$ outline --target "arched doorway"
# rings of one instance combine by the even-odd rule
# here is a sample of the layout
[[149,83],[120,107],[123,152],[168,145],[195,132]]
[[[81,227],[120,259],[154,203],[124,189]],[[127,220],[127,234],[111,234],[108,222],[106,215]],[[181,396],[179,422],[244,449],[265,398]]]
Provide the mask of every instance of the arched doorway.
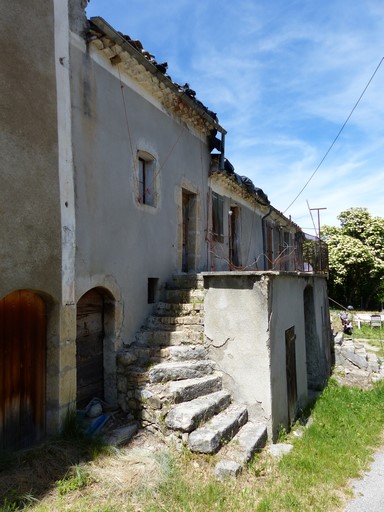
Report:
[[41,297],[34,293],[26,290],[18,290],[0,300],[0,448],[23,448],[39,441],[45,436],[45,400],[46,358],[46,310],[45,303]]
[[91,399],[96,397],[104,400],[104,299],[102,293],[96,288],[84,294],[79,300],[77,306],[77,325],[76,348],[77,388],[76,402],[78,408],[84,408]]
[[323,383],[322,371],[320,358],[319,343],[316,325],[316,317],[313,286],[307,285],[304,291],[304,307],[305,329],[306,360],[308,391],[315,391],[322,389]]

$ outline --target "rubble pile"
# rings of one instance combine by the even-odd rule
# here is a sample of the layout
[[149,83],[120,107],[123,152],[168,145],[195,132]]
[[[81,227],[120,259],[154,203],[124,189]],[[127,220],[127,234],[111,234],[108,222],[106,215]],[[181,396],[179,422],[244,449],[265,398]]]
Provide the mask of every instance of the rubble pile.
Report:
[[377,356],[378,348],[369,344],[368,341],[346,338],[341,334],[335,336],[335,366],[334,373],[337,379],[344,384],[354,386],[358,386],[366,389],[372,386],[372,384],[380,380],[384,379],[384,358]]

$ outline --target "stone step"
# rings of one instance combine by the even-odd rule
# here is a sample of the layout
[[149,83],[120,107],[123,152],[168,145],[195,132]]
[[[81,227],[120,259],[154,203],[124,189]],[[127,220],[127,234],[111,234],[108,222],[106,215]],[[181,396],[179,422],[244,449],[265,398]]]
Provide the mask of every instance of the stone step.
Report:
[[154,366],[149,370],[149,381],[152,383],[157,383],[169,381],[180,380],[203,377],[212,373],[216,364],[209,360],[199,360],[197,361],[174,361],[161,363]]
[[193,400],[202,396],[222,390],[222,375],[219,371],[205,377],[191,379],[187,379],[179,381],[172,381],[164,383],[146,384],[142,387],[138,387],[135,391],[135,397],[140,403],[142,407],[156,409],[161,409],[164,405],[177,404]]
[[207,358],[208,351],[203,345],[182,345],[163,347],[159,346],[155,347],[139,346],[135,345],[118,353],[117,358],[118,363],[120,366],[127,367],[134,364],[137,366],[145,366],[151,363],[159,363],[165,361],[185,361],[202,360]]
[[211,375],[204,377],[191,379],[187,379],[182,381],[173,381],[169,383],[168,390],[170,395],[175,403],[180,403],[190,401],[202,396],[222,390],[222,374],[217,372],[216,372]]
[[217,392],[206,395],[184,403],[178,404],[171,408],[166,417],[165,422],[168,428],[172,430],[178,430],[184,432],[190,432],[196,428],[201,422],[209,420],[213,415],[217,414],[227,407],[228,407],[231,401],[231,396],[229,392],[225,390],[222,390]]
[[238,464],[243,465],[252,459],[252,457],[266,445],[267,439],[267,427],[265,423],[259,422],[247,422],[240,430],[230,443],[223,448],[220,453],[220,460],[230,460],[235,462]]
[[204,320],[202,315],[194,314],[196,315],[174,316],[165,316],[151,315],[148,320],[147,327],[153,329],[183,329],[186,327],[203,332],[203,326]]
[[203,330],[200,326],[190,329],[184,326],[178,330],[171,330],[167,329],[161,330],[155,329],[144,329],[139,332],[136,337],[136,341],[138,345],[163,346],[174,346],[186,344],[202,344],[204,341],[204,335]]
[[198,360],[206,359],[208,354],[208,349],[201,345],[182,345],[180,346],[174,346],[166,347],[161,350],[162,357],[175,361]]
[[243,405],[233,404],[215,416],[203,426],[195,430],[189,435],[188,442],[188,449],[193,452],[211,454],[216,453],[224,442],[229,442],[236,434],[243,425],[247,422],[248,416],[247,408]]
[[175,275],[168,281],[166,285],[167,289],[204,289],[204,277],[200,274],[189,274],[187,275]]
[[203,303],[205,294],[203,289],[165,289],[162,294],[162,298],[164,299],[164,302],[171,303],[179,304],[190,303]]
[[178,303],[162,302],[158,302],[155,308],[155,312],[156,316],[178,316],[199,315],[203,310],[204,306],[202,302],[194,303]]

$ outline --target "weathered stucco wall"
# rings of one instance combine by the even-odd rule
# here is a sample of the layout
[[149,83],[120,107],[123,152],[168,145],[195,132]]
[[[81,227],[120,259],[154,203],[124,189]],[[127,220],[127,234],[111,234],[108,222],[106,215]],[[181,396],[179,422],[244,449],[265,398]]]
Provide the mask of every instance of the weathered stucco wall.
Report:
[[[295,336],[295,353],[297,397],[295,406],[298,411],[308,403],[308,359],[315,362],[315,370],[312,376],[317,384],[317,390],[325,386],[331,368],[330,331],[326,279],[322,277],[275,272],[223,273],[205,274],[205,333],[211,356],[224,373],[224,383],[233,392],[235,399],[246,404],[254,418],[265,418],[269,423],[271,431],[275,437],[281,426],[288,427],[288,400],[286,358],[286,331],[293,327]],[[307,297],[303,292],[309,288],[313,291],[313,308],[305,310]]]
[[[207,254],[203,222],[206,218],[207,176],[209,164],[209,153],[205,142],[185,125],[178,122],[167,113],[147,93],[137,94],[138,85],[115,67],[98,50],[87,48],[80,38],[73,36],[71,52],[73,109],[72,114],[74,149],[77,233],[76,288],[77,299],[96,282],[108,275],[118,286],[123,304],[123,316],[121,328],[121,340],[128,344],[152,309],[147,300],[148,278],[158,278],[161,286],[173,273],[181,271],[182,189],[196,195],[196,219],[195,270],[206,268]],[[137,188],[138,151],[143,151],[154,156],[156,168],[156,208],[139,204]]]
[[[307,363],[312,361],[315,367],[312,371],[312,378],[316,385],[316,390],[322,389],[325,385],[331,369],[331,338],[327,294],[327,286],[325,277],[290,274],[271,275],[271,302],[270,306],[272,312],[270,325],[271,335],[271,372],[273,428],[276,432],[280,424],[287,427],[287,412],[288,408],[287,395],[285,333],[290,327],[294,327],[296,338],[295,343],[297,387],[297,410],[303,409],[308,401],[308,391],[312,391],[309,378]],[[306,300],[305,291],[309,286],[313,295],[313,307],[308,311],[307,326],[305,317],[306,313]]]
[[0,297],[14,290],[25,288],[39,290],[59,299],[61,285],[60,234],[60,211],[58,169],[55,68],[54,57],[54,18],[52,1],[32,0],[28,2],[17,0],[11,2],[2,2],[0,8],[0,42],[1,46],[0,89],[1,130],[0,135],[0,175],[1,179],[0,194],[1,215],[0,232],[1,263],[0,282]]
[[296,374],[298,408],[303,408],[307,401],[307,380],[304,313],[303,292],[304,284],[303,279],[293,275],[271,276],[270,328],[271,340],[271,376],[272,398],[272,425],[274,432],[281,426],[287,427],[288,409],[285,334],[289,328],[294,327],[295,336]]
[[271,414],[271,391],[269,341],[268,307],[269,301],[268,280],[261,274],[253,273],[221,272],[213,274],[204,274],[204,280],[206,292],[204,304],[205,312],[205,334],[211,357],[217,362],[219,369],[224,373],[224,385],[233,392],[234,398],[248,406],[251,417],[258,419],[270,420]]

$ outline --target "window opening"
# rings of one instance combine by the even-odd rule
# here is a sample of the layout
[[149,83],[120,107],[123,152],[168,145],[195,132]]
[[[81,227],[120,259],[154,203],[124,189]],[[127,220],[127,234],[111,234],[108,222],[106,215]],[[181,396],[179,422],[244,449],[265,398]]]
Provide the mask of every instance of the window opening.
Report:
[[143,157],[139,157],[138,160],[139,165],[138,174],[138,199],[139,203],[154,207],[156,206],[155,201],[155,179],[154,164],[154,160],[144,159]]
[[224,241],[223,222],[223,196],[220,195],[212,191],[212,224],[213,238],[214,240],[222,243]]
[[156,302],[157,293],[158,287],[158,283],[159,279],[157,278],[148,278],[147,294],[148,298],[148,304],[152,304]]

